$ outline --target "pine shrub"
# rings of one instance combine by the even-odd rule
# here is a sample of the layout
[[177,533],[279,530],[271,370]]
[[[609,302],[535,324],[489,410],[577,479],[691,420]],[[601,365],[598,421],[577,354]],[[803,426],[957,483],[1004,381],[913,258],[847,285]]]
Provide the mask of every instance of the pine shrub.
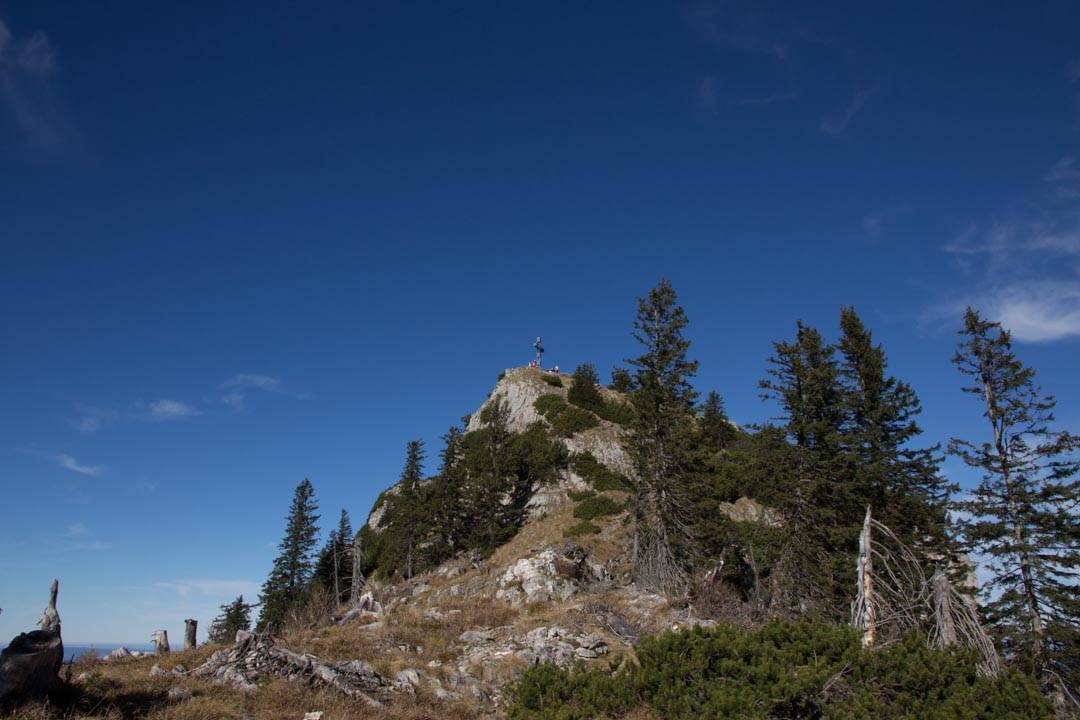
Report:
[[752,632],[733,627],[703,628],[646,638],[635,648],[639,663],[621,666],[617,658],[604,667],[566,671],[547,664],[531,668],[508,690],[512,701],[507,716],[511,720],[582,720],[601,716],[616,717],[645,707],[653,715],[671,720],[711,718],[814,718],[844,720],[878,719],[975,720],[1051,720],[1053,711],[1031,678],[1011,672],[993,680],[976,675],[977,658],[965,651],[928,649],[924,638],[910,633],[901,641],[882,648],[863,650],[856,632],[848,628],[808,622],[772,623]]
[[569,527],[564,530],[564,537],[578,537],[586,535],[592,535],[597,534],[601,531],[600,528],[587,520],[584,520]]
[[621,504],[606,496],[602,495],[594,495],[583,500],[577,504],[573,511],[573,516],[578,519],[587,520],[614,515],[622,512],[624,508]]
[[599,422],[591,412],[568,404],[561,396],[552,394],[542,396],[535,401],[534,406],[558,434],[564,437],[570,437],[579,432],[598,426]]
[[541,376],[545,382],[551,386],[560,388],[564,386],[561,377],[557,374],[545,374]]
[[572,456],[570,463],[571,469],[594,489],[599,492],[610,491],[629,491],[630,483],[626,477],[609,469],[601,463],[590,453],[580,453]]

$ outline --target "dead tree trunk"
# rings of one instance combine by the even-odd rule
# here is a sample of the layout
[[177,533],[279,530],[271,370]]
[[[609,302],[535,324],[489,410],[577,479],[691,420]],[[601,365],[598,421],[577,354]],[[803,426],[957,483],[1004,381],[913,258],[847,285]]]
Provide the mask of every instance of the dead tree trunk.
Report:
[[54,579],[51,584],[50,589],[50,598],[49,603],[38,622],[42,630],[51,631],[55,630],[58,634],[60,630],[60,621],[56,606],[58,593],[58,580]]
[[185,651],[195,649],[197,644],[197,620],[188,618],[190,619],[185,619],[185,636],[184,647]]
[[168,654],[170,649],[166,630],[162,629],[154,632],[152,637],[155,648],[155,652],[158,654]]
[[867,508],[859,540],[859,550],[857,563],[858,593],[852,607],[852,623],[854,627],[864,631],[862,642],[863,647],[872,647],[876,639],[876,627],[877,623],[873,581],[872,545],[871,530],[872,519],[870,507]]
[[361,570],[362,554],[362,546],[361,537],[358,532],[353,540],[352,555],[352,571],[350,581],[351,585],[350,592],[350,604],[355,606],[360,600],[360,590],[365,581]]
[[56,689],[59,684],[59,671],[63,662],[64,653],[60,629],[60,620],[56,608],[58,581],[52,580],[49,604],[39,621],[42,629],[20,634],[0,654],[0,706],[32,699],[39,699]]

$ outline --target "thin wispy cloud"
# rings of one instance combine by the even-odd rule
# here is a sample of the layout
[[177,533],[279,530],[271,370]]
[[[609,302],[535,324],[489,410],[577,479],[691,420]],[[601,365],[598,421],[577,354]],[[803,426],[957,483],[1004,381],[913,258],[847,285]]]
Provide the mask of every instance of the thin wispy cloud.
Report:
[[202,411],[180,401],[165,398],[145,404],[145,415],[151,420],[159,422],[186,418],[201,415]]
[[281,379],[270,375],[254,374],[245,374],[241,373],[234,376],[222,384],[222,387],[228,388],[230,387],[253,388],[273,392],[280,392],[284,389]]
[[887,225],[894,221],[899,216],[907,213],[910,209],[908,205],[903,204],[889,208],[869,213],[863,216],[860,223],[861,229],[865,238],[872,241],[877,241],[881,239],[885,232]]
[[759,97],[742,98],[734,101],[734,105],[745,106],[765,106],[785,103],[798,98],[798,93],[794,92],[787,92],[785,93],[776,93]]
[[[1029,342],[1050,342],[1080,337],[1080,206],[1058,207],[1032,216],[970,225],[942,249],[954,257],[972,286],[970,290],[932,309],[931,314],[938,317],[953,315],[953,321],[967,304],[976,307],[1011,331],[1017,340]],[[1049,183],[1059,183],[1071,180],[1075,169],[1071,158],[1064,158],[1049,169],[1043,178]]]
[[851,122],[860,114],[869,98],[873,94],[873,90],[866,89],[857,91],[840,112],[822,118],[820,125],[822,132],[834,137],[840,137],[844,136]]
[[125,410],[115,410],[79,405],[75,406],[80,414],[72,423],[77,430],[85,434],[95,434],[107,425],[122,422],[147,422],[160,423],[185,419],[202,415],[203,411],[185,402],[167,398],[151,401],[135,401]]
[[77,522],[68,526],[66,533],[66,537],[81,537],[88,534],[88,530],[85,524],[81,522]]
[[219,596],[234,597],[242,594],[252,598],[259,592],[259,585],[249,580],[237,579],[186,579],[180,580],[165,581],[154,583],[154,587],[171,591],[183,597],[187,597],[195,593],[208,596]]
[[700,81],[697,92],[697,103],[699,108],[708,112],[715,114],[718,109],[719,100],[718,99],[716,78],[710,76],[706,76]]
[[26,450],[25,452],[50,462],[57,466],[81,475],[92,476],[96,477],[101,475],[103,471],[101,467],[78,462],[75,458],[68,454],[42,451],[38,450]]
[[59,68],[56,52],[46,34],[39,31],[23,37],[16,37],[4,21],[0,19],[0,110],[9,117],[22,132],[25,138],[40,146],[54,148],[61,144],[68,131],[66,119],[57,99],[53,79]]
[[778,61],[786,61],[791,55],[793,46],[807,39],[809,32],[797,23],[791,13],[772,9],[765,4],[748,0],[696,0],[683,7],[683,19],[688,29],[702,41],[722,48],[769,57]]
[[276,394],[287,395],[300,400],[307,399],[308,393],[295,393],[290,391],[280,377],[265,374],[245,373],[238,373],[221,384],[219,388],[230,391],[220,396],[220,401],[237,412],[244,412],[247,408],[247,396],[252,391],[264,392]]
[[241,412],[246,409],[246,405],[245,396],[238,392],[226,393],[221,397],[221,401],[233,409],[234,411]]
[[1074,157],[1062,157],[1048,172],[1043,180],[1051,187],[1050,195],[1053,200],[1066,202],[1080,199],[1080,169]]
[[65,468],[80,474],[91,476],[100,476],[102,472],[101,467],[80,463],[70,456],[63,454],[57,455],[57,460],[61,467]]
[[1066,68],[1066,72],[1067,76],[1071,82],[1080,82],[1080,58],[1069,63]]

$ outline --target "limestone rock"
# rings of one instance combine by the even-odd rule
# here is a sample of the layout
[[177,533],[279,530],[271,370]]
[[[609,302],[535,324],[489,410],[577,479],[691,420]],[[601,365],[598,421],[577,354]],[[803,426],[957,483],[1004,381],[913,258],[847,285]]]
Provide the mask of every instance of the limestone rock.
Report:
[[719,511],[735,522],[751,522],[763,524],[772,527],[779,527],[783,525],[783,516],[778,510],[765,506],[750,498],[744,496],[731,503],[725,502],[719,503]]
[[132,652],[125,647],[118,647],[108,654],[106,660],[113,661],[134,658]]
[[515,605],[536,602],[547,602],[567,599],[575,592],[576,586],[573,581],[560,576],[556,567],[557,554],[552,550],[548,549],[531,558],[523,558],[508,568],[498,580],[499,589],[496,593],[497,598],[506,600]]

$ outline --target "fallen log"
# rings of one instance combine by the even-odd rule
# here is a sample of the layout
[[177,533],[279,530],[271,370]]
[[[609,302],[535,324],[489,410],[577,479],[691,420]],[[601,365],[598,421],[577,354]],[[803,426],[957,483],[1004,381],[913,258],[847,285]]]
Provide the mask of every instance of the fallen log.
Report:
[[58,582],[53,580],[50,593],[50,601],[39,622],[42,629],[17,635],[0,655],[0,707],[30,700],[40,699],[57,689],[60,683],[59,674],[64,654],[59,616],[56,609]]

